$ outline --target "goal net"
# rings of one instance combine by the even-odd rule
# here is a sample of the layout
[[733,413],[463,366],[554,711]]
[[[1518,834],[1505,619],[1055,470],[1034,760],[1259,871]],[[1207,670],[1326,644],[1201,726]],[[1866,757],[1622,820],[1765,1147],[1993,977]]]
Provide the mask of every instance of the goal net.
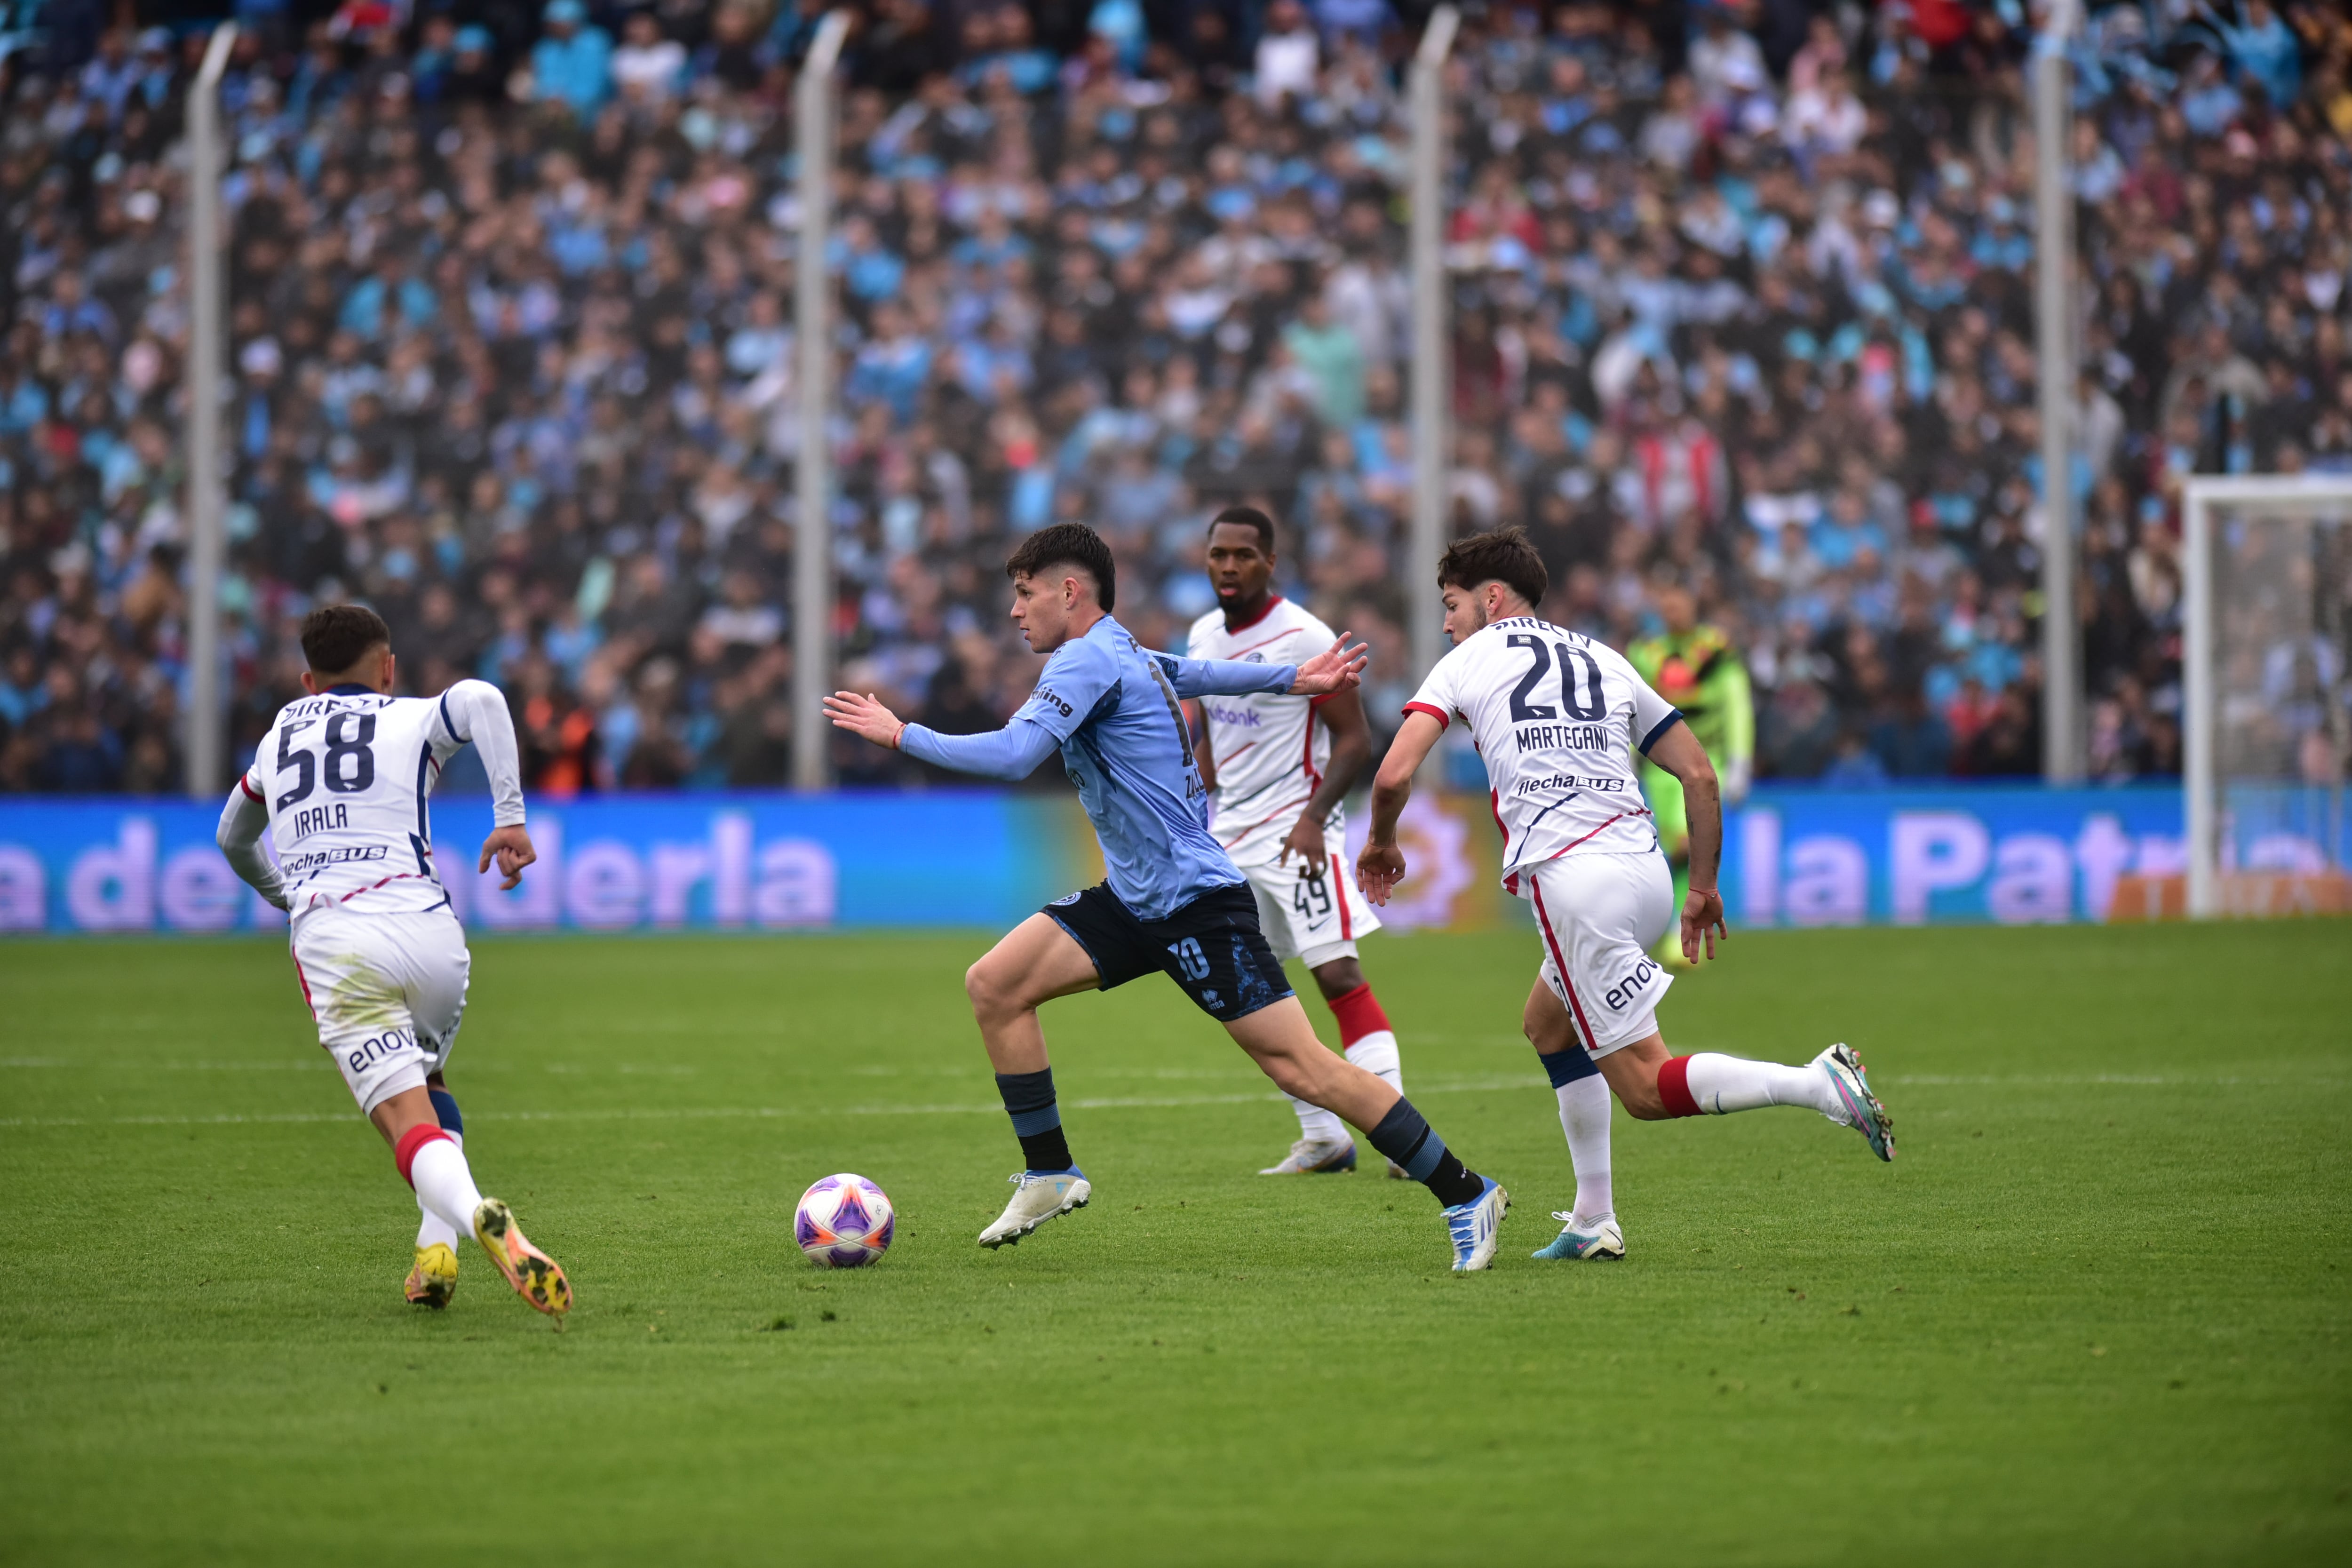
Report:
[[2352,910],[2352,843],[2347,843],[2345,780],[2352,748],[2352,475],[2201,477],[2188,481],[2184,500],[2184,770],[2186,847],[2185,911],[2191,916],[2290,914]]

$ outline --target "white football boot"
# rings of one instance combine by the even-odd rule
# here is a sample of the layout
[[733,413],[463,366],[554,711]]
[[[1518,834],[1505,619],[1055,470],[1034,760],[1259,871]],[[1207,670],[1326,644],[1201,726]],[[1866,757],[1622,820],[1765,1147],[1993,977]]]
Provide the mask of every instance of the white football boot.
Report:
[[1090,1184],[1080,1171],[1075,1169],[1055,1173],[1018,1173],[1008,1179],[1016,1184],[1016,1191],[1002,1214],[978,1237],[979,1245],[992,1249],[1017,1242],[1051,1218],[1086,1205],[1090,1199]]
[[1484,1186],[1480,1195],[1469,1201],[1443,1210],[1454,1256],[1453,1272],[1480,1271],[1489,1268],[1496,1250],[1499,1226],[1509,1206],[1508,1194],[1492,1178],[1481,1177]]
[[1343,1138],[1334,1142],[1302,1139],[1292,1144],[1286,1156],[1275,1166],[1262,1169],[1257,1173],[1262,1175],[1274,1175],[1353,1172],[1358,1166],[1358,1152],[1352,1140]]
[[1621,1226],[1613,1215],[1589,1221],[1579,1221],[1572,1211],[1555,1211],[1552,1217],[1563,1223],[1563,1230],[1552,1242],[1532,1253],[1534,1258],[1548,1260],[1585,1260],[1615,1261],[1625,1258],[1625,1247]]
[[1861,1132],[1877,1158],[1890,1163],[1896,1153],[1891,1116],[1871,1090],[1862,1059],[1849,1046],[1839,1042],[1818,1055],[1813,1063],[1828,1075],[1844,1115],[1830,1117]]

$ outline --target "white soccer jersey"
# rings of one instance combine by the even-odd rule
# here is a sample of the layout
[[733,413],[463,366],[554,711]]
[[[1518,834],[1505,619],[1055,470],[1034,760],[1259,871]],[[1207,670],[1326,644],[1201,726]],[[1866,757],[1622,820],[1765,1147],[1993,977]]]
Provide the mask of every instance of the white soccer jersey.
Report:
[[[1330,750],[1329,731],[1314,719],[1324,697],[1255,694],[1202,698],[1216,778],[1212,831],[1239,868],[1272,862],[1323,779]],[[1297,665],[1328,649],[1336,634],[1304,607],[1276,595],[1255,621],[1229,630],[1222,610],[1213,610],[1194,622],[1188,639],[1188,658]],[[1343,813],[1335,806],[1325,826],[1334,836],[1344,829]]]
[[493,788],[496,823],[503,827],[525,820],[512,722],[500,692],[486,682],[468,679],[433,699],[388,697],[355,685],[295,701],[279,711],[238,786],[245,800],[265,808],[288,907],[298,921],[314,908],[339,907],[356,912],[418,911],[445,906],[448,899],[435,868],[427,803],[445,760],[469,742],[478,743]]
[[1504,886],[1517,894],[1522,869],[1574,851],[1639,853],[1654,851],[1659,842],[1633,764],[1633,751],[1646,752],[1679,715],[1619,653],[1601,643],[1529,616],[1496,620],[1461,642],[1438,663],[1407,708],[1449,723],[1457,716],[1466,721],[1489,775],[1494,813],[1505,837]]

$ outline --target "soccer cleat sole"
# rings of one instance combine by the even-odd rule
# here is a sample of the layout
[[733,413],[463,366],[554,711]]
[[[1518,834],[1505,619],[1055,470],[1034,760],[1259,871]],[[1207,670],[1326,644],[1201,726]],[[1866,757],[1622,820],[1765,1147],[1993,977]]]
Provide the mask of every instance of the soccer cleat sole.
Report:
[[1842,1042],[1830,1048],[1829,1059],[1844,1072],[1832,1070],[1831,1077],[1853,1121],[1849,1123],[1864,1135],[1874,1153],[1884,1162],[1892,1163],[1896,1152],[1892,1118],[1869,1087],[1866,1072],[1859,1054]]
[[1016,1245],[1022,1238],[1034,1233],[1047,1221],[1088,1205],[1091,1194],[1090,1186],[1086,1194],[1067,1200],[1055,1209],[1029,1219],[1012,1231],[993,1237],[983,1237],[978,1244],[992,1250],[1009,1245]]
[[516,1293],[533,1309],[560,1321],[572,1306],[572,1289],[561,1267],[532,1245],[516,1224],[508,1205],[494,1198],[486,1198],[477,1210],[473,1221],[476,1237]]
[[[454,1297],[457,1282],[457,1262],[455,1253],[444,1244],[436,1243],[432,1247],[419,1249],[415,1263],[404,1282],[404,1295],[408,1302],[438,1310],[446,1308]],[[430,1255],[437,1252],[442,1256],[437,1258]]]

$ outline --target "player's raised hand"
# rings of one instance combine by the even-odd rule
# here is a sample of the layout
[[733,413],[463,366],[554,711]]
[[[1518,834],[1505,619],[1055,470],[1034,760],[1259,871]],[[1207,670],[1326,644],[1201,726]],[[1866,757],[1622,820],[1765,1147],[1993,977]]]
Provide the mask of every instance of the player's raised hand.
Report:
[[1322,695],[1357,687],[1369,659],[1368,644],[1349,645],[1349,633],[1342,632],[1328,649],[1300,665],[1288,694]]
[[824,700],[824,710],[835,725],[886,748],[896,749],[906,724],[871,693],[863,695],[848,691],[837,691]]
[[1400,847],[1392,842],[1383,844],[1368,839],[1357,861],[1357,884],[1369,901],[1377,907],[1386,905],[1395,885],[1402,879],[1406,871],[1406,862]]
[[494,858],[503,878],[500,890],[509,890],[520,885],[523,869],[536,860],[535,851],[524,825],[517,824],[496,828],[484,841],[478,864],[478,873],[488,869]]
[[1702,890],[1694,887],[1686,894],[1680,918],[1680,944],[1685,959],[1697,963],[1703,942],[1705,954],[1710,960],[1715,957],[1717,941],[1727,941],[1724,904],[1717,890]]

